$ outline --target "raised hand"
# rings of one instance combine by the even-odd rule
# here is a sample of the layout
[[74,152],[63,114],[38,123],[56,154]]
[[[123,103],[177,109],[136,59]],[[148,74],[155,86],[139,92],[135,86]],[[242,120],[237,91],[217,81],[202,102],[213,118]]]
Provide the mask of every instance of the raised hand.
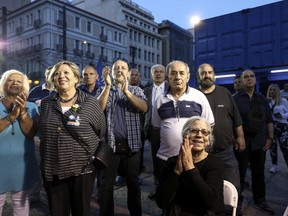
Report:
[[20,115],[21,115],[25,114],[26,110],[26,106],[27,96],[24,92],[21,92],[17,97],[15,101],[16,102],[16,106],[20,108]]
[[102,71],[102,75],[105,83],[107,85],[111,85],[112,81],[111,83],[110,70],[109,66],[105,66]]
[[183,144],[181,145],[182,159],[182,165],[184,169],[185,170],[189,170],[193,168],[194,168],[193,158],[192,153],[192,149],[193,145],[190,145],[189,139],[188,136],[185,136],[183,140]]

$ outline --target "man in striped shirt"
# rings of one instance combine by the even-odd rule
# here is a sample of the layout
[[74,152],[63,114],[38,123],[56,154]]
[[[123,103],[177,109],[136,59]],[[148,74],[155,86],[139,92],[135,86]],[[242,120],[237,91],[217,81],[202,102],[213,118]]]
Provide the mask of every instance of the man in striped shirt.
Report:
[[[118,59],[113,62],[112,69],[113,84],[110,77],[110,69],[106,66],[103,70],[102,74],[105,82],[105,86],[100,88],[97,93],[99,102],[101,107],[105,112],[107,121],[107,132],[106,136],[108,144],[113,148],[114,154],[110,161],[111,161],[110,166],[103,170],[101,181],[99,202],[100,206],[100,216],[114,216],[114,200],[113,195],[115,179],[117,174],[117,170],[121,157],[126,161],[126,168],[127,186],[128,190],[127,197],[128,208],[130,212],[130,215],[138,216],[142,216],[141,201],[141,192],[138,180],[140,159],[140,150],[142,146],[141,137],[141,114],[146,112],[148,109],[146,98],[142,89],[137,86],[132,86],[128,84],[129,70],[129,63],[124,59]],[[124,147],[124,150],[120,153],[117,147]]]
[[159,170],[159,179],[161,182],[163,168],[165,165],[168,158],[179,154],[180,146],[181,148],[182,138],[181,132],[184,124],[191,116],[200,116],[206,119],[212,127],[214,124],[214,117],[208,101],[204,94],[198,90],[188,86],[188,82],[190,78],[189,68],[187,64],[181,61],[176,60],[169,63],[166,68],[166,73],[168,76],[168,80],[169,86],[168,91],[158,96],[153,109],[153,116],[152,123],[153,127],[160,129],[160,147],[157,153]]

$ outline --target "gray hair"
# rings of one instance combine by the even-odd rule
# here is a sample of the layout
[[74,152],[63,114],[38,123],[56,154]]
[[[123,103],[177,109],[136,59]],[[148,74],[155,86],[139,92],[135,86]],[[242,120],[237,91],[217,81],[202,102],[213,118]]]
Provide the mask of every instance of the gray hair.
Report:
[[152,66],[151,69],[151,73],[152,77],[156,68],[161,68],[164,72],[165,73],[166,73],[165,68],[163,65],[159,64],[156,64]]
[[181,63],[185,65],[187,74],[191,73],[190,72],[190,70],[188,64],[182,61],[178,60],[174,60],[169,63],[168,64],[166,67],[166,75],[169,75],[170,69],[172,64],[177,63]]
[[186,135],[190,135],[191,132],[190,132],[192,125],[194,125],[195,122],[198,121],[204,122],[206,124],[207,128],[210,132],[208,139],[209,139],[209,143],[207,147],[206,146],[206,151],[208,152],[212,150],[212,147],[214,143],[214,137],[212,131],[212,129],[210,125],[205,118],[204,118],[200,116],[194,116],[190,118],[185,122],[185,123],[182,129],[182,137],[184,137]]
[[23,73],[17,70],[13,69],[5,72],[3,74],[0,81],[0,95],[3,96],[7,96],[7,91],[6,93],[4,87],[6,82],[10,75],[14,74],[18,74],[22,76],[23,78],[23,83],[22,85],[23,91],[28,97],[29,93],[29,89],[30,89],[28,77]]

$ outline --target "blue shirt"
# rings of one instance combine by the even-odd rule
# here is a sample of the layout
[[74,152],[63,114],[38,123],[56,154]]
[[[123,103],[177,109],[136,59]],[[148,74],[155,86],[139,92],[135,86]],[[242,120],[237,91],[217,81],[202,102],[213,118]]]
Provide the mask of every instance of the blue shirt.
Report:
[[[16,120],[15,122],[4,129],[0,134],[0,194],[7,192],[15,191],[19,191],[31,189],[38,179],[39,178],[38,167],[38,163],[35,154],[35,145],[34,140],[25,136],[22,132],[18,121]],[[31,118],[32,118],[38,115],[38,110],[35,104],[30,102],[26,102],[27,111]],[[0,114],[1,118],[5,117],[8,114],[4,105],[0,102]],[[14,126],[14,136],[12,132]]]
[[38,107],[39,108],[41,104],[41,100],[46,97],[50,95],[51,94],[55,94],[55,91],[51,91],[48,89],[47,88],[46,84],[41,85],[37,86],[36,86],[30,90],[29,95],[27,101],[32,102],[34,102]]
[[79,89],[84,92],[89,94],[95,96],[97,92],[97,90],[99,87],[97,84],[97,82],[92,92],[90,92],[88,86],[85,84],[79,86],[78,89]]

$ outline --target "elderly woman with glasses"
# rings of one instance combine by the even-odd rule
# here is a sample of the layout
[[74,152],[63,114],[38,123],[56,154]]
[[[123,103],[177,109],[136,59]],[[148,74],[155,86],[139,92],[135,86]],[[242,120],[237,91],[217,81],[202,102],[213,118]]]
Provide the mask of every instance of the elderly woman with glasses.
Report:
[[223,200],[223,164],[221,160],[215,156],[208,153],[213,143],[213,137],[209,123],[203,118],[198,116],[194,116],[185,123],[182,130],[183,142],[178,156],[175,156],[168,159],[167,167],[165,168],[162,179],[161,179],[156,191],[156,203],[163,211],[163,215],[225,215],[225,208]]
[[29,191],[39,179],[38,170],[38,165],[35,153],[35,144],[33,138],[37,130],[36,123],[38,119],[38,110],[35,104],[27,101],[29,89],[29,84],[27,76],[21,72],[15,69],[4,72],[0,81],[0,94],[2,97],[0,100],[0,178],[0,215],[2,215],[3,207],[5,203],[7,192],[11,192],[11,197],[13,205],[13,211],[14,215],[29,216]]

